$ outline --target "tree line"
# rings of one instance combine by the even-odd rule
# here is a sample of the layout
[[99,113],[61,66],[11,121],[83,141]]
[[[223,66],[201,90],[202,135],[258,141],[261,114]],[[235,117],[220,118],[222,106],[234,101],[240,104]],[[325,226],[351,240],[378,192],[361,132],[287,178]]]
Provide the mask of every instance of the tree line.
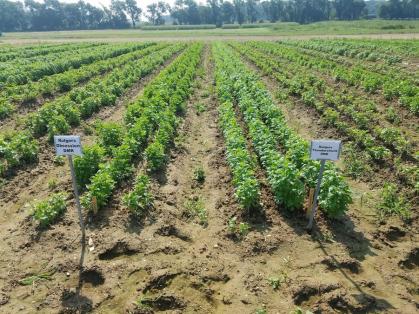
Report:
[[[229,1],[217,0],[207,0],[205,5],[199,4],[194,0],[176,0],[175,4],[171,6],[164,2],[160,1],[148,5],[144,11],[139,6],[136,0],[112,0],[109,6],[96,7],[81,0],[76,3],[64,3],[57,0],[44,0],[40,2],[32,0],[24,0],[24,2],[17,2],[6,0],[0,0],[0,31],[35,31],[124,28],[135,27],[144,17],[149,24],[160,25],[167,23],[192,25],[201,24],[214,24],[218,26],[225,24],[233,24],[254,23],[263,21],[276,22],[280,21],[289,22],[308,23],[326,20],[353,20],[365,17],[369,14],[365,0],[233,0]],[[405,18],[419,18],[419,0],[389,0],[387,1],[377,2],[377,12],[379,17],[396,19]]]

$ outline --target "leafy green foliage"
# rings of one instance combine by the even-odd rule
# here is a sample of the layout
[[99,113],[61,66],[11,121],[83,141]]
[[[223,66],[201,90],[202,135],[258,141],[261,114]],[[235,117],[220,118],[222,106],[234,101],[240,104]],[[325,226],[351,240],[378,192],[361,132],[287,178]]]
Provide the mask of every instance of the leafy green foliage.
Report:
[[250,231],[250,225],[246,222],[242,222],[238,223],[237,221],[237,217],[232,217],[228,222],[228,228],[230,232],[235,234],[239,236],[239,238],[244,238]]
[[291,310],[290,314],[312,314],[314,313],[309,310],[306,310],[306,311],[299,307],[296,307],[292,312]]
[[66,208],[66,203],[67,193],[55,193],[46,200],[40,201],[31,205],[32,210],[32,214],[35,220],[39,221],[40,226],[45,227],[50,225],[55,222],[58,217],[62,215]]
[[[13,152],[7,148],[8,143],[15,143],[20,141],[22,136],[26,138],[27,146],[34,154],[30,156],[30,162],[36,161],[38,150],[37,140],[31,138],[46,135],[51,143],[54,135],[70,133],[71,128],[79,125],[81,118],[86,118],[103,106],[113,105],[122,92],[131,86],[142,77],[149,73],[175,53],[184,48],[185,44],[175,44],[171,45],[166,43],[156,44],[143,43],[141,44],[124,44],[117,48],[111,48],[111,57],[126,53],[126,55],[98,63],[97,68],[80,69],[81,73],[70,70],[68,75],[76,77],[72,84],[85,80],[93,75],[110,71],[99,79],[92,80],[83,86],[72,90],[66,94],[42,105],[37,112],[31,113],[23,120],[29,132],[17,132],[12,135],[0,135],[0,150],[4,150],[8,157],[4,160],[1,151],[0,155],[0,175],[11,174],[11,170],[23,166],[27,163],[28,155],[17,150]],[[129,131],[135,140],[130,140],[129,147],[136,141],[136,151],[140,148],[151,125],[148,119],[140,125],[131,127]],[[22,92],[18,86],[7,85],[5,89],[0,92],[0,108],[6,108],[8,101],[19,102],[23,101],[20,96],[13,94]],[[41,95],[51,95],[52,91],[48,87],[52,79],[47,77],[41,80],[37,96]],[[94,100],[95,106],[92,111],[86,112],[83,108],[83,102],[87,99]],[[113,175],[123,177],[119,171],[125,159],[116,162]],[[110,141],[114,144],[118,142],[110,132],[103,132],[110,137],[104,135],[103,138]],[[38,82],[31,82],[29,86],[23,85],[22,89],[26,91],[26,89],[33,90]],[[64,74],[57,76],[57,80],[68,81]],[[7,93],[7,97],[3,100],[2,92]],[[89,69],[95,72],[88,75]],[[144,46],[149,48],[141,50]]]
[[371,174],[372,170],[365,159],[366,159],[366,154],[361,152],[356,151],[354,147],[349,145],[344,148],[344,160],[343,160],[345,167],[345,174],[355,179],[358,179],[363,177],[367,177]]
[[0,97],[0,120],[1,120],[11,115],[15,110],[15,106],[9,103],[8,103],[6,99],[1,99]]
[[96,144],[97,145],[87,146],[83,147],[83,156],[76,156],[74,159],[74,166],[78,185],[82,190],[86,188],[86,185],[90,183],[90,178],[99,170],[99,166],[104,160],[105,151],[102,147]]
[[150,144],[145,151],[145,154],[147,162],[148,169],[150,169],[150,171],[155,171],[161,169],[164,164],[165,164],[166,160],[166,156],[164,147],[162,143],[158,142],[153,142],[155,143]]
[[109,172],[109,169],[101,169],[96,175],[91,178],[91,184],[87,186],[88,193],[81,198],[81,202],[84,207],[90,210],[94,210],[102,208],[106,205],[111,195],[116,183]]
[[48,281],[52,280],[52,275],[56,272],[54,271],[49,271],[51,272],[47,272],[36,274],[30,275],[20,280],[19,279],[19,284],[25,286],[32,286],[38,282],[43,281]]
[[195,109],[198,115],[200,115],[207,110],[206,105],[203,103],[200,102],[195,104]]
[[[235,118],[234,110],[232,104],[227,101],[220,106],[219,111],[220,123],[226,143],[227,152],[226,153],[227,161],[233,173],[233,183],[235,187],[235,195],[239,202],[245,209],[249,209],[258,205],[260,193],[259,184],[255,176],[255,172],[253,162],[247,150],[247,145],[240,126]],[[220,88],[219,94],[223,92]]]
[[207,215],[207,211],[206,211],[203,199],[200,197],[194,197],[196,198],[188,199],[185,203],[184,207],[185,206],[187,213],[190,217],[198,217],[199,220],[201,225],[206,225],[208,220]]
[[195,168],[194,173],[194,180],[201,184],[204,183],[206,177],[205,172],[202,166],[198,166],[200,167]]
[[144,175],[139,175],[136,179],[133,190],[123,196],[123,204],[132,212],[137,216],[141,215],[152,205],[153,199],[150,184],[150,180],[148,176]]
[[121,125],[115,122],[99,122],[96,126],[96,131],[101,145],[107,152],[109,154],[113,148],[121,145],[122,143],[125,131]]
[[397,189],[397,185],[390,183],[386,183],[383,188],[381,194],[381,201],[377,207],[378,211],[378,215],[381,220],[388,216],[396,215],[406,220],[411,218],[411,214],[410,206],[403,196],[399,195]]
[[[315,175],[318,170],[318,163],[316,164],[308,158],[308,148],[307,143],[297,136],[286,124],[283,114],[273,102],[265,87],[254,74],[247,70],[236,54],[223,45],[217,44],[215,57],[217,72],[216,78],[219,97],[229,100],[235,99],[247,126],[250,139],[262,165],[266,172],[276,202],[288,209],[297,209],[302,208],[305,195],[305,185],[311,186],[315,185]],[[328,215],[335,216],[342,213],[347,209],[351,199],[349,187],[344,181],[342,177],[337,174],[337,170],[333,168],[326,172],[327,182],[320,192],[323,202],[322,209],[326,211]],[[318,89],[324,88],[322,84],[317,84],[315,77],[303,78],[303,82],[295,81],[292,93],[299,94],[305,83]],[[329,189],[330,182],[338,183],[336,190]],[[279,145],[286,153],[282,155],[278,150]],[[338,198],[342,196],[342,202]]]
[[329,168],[324,171],[324,175],[321,186],[321,192],[319,195],[319,205],[325,212],[328,216],[333,217],[338,216],[342,214],[342,209],[346,208],[348,204],[352,203],[351,192],[349,187],[345,182],[341,176],[333,169]]
[[39,147],[37,143],[31,136],[28,132],[22,131],[23,132],[9,133],[11,134],[0,135],[0,176],[6,176],[10,171],[22,166],[33,163],[33,162],[37,161],[37,156],[39,149]]
[[[126,131],[121,140],[122,144],[114,147],[109,160],[99,166],[100,170],[91,178],[91,183],[87,188],[87,192],[83,199],[83,203],[87,208],[96,209],[103,208],[108,202],[115,187],[132,175],[134,158],[140,157],[141,151],[145,148],[145,156],[149,167],[153,170],[159,169],[166,159],[166,148],[175,135],[174,131],[178,121],[175,114],[188,97],[202,48],[202,44],[193,44],[168,67],[164,70],[144,89],[144,93],[135,101],[128,105],[127,112],[124,119]],[[181,49],[183,45],[178,45],[172,48],[171,52]]]

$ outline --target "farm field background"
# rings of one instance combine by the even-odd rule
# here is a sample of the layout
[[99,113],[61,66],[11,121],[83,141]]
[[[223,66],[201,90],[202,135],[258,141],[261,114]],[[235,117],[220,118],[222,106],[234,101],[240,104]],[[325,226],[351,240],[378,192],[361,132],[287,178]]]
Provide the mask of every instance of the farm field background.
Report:
[[[0,313],[193,313],[307,313],[415,313],[419,305],[418,190],[419,41],[410,33],[403,39],[348,39],[264,40],[266,29],[227,30],[230,37],[242,32],[243,40],[220,40],[219,31],[202,31],[207,40],[195,40],[195,32],[187,41],[161,40],[180,33],[168,31],[160,38],[131,42],[132,31],[96,31],[98,41],[88,40],[92,32],[38,33],[33,39],[46,41],[35,45],[0,45],[0,246]],[[309,195],[316,182],[320,162],[309,160],[309,140],[319,138],[341,139],[344,145],[340,162],[327,164],[319,197],[320,210],[312,233],[305,231]],[[52,140],[58,134],[80,134],[85,155],[74,160],[86,226],[86,248],[81,255],[80,231],[67,160],[55,156]],[[12,43],[29,39],[25,34],[6,34],[2,41]],[[100,42],[116,36],[123,42]],[[259,40],[249,40],[251,35],[260,36]],[[157,31],[147,31],[151,38]]]
[[374,38],[419,39],[419,22],[415,20],[364,20],[362,21],[326,21],[300,25],[296,23],[278,23],[264,27],[246,28],[231,29],[225,28],[176,30],[176,25],[166,25],[157,30],[130,29],[126,30],[94,30],[72,31],[28,32],[4,33],[0,39],[0,43],[11,44],[50,42],[99,41],[103,40],[116,42],[121,41],[166,40],[203,40],[238,39],[247,40],[253,39],[266,40],[275,40],[287,38],[298,38],[302,39],[324,37]]

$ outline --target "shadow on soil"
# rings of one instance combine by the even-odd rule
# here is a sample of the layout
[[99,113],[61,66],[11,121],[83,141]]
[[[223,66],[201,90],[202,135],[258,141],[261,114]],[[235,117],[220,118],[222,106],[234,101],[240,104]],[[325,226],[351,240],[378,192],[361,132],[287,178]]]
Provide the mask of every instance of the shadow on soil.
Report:
[[321,241],[317,240],[320,249],[323,251],[324,255],[331,259],[336,268],[351,284],[359,293],[357,294],[351,294],[358,303],[357,308],[350,304],[345,304],[345,302],[337,302],[335,305],[332,300],[329,302],[332,307],[339,310],[349,310],[355,313],[369,313],[372,311],[380,310],[381,311],[392,309],[395,309],[389,302],[384,299],[378,298],[364,291],[360,285],[341,267],[339,262],[333,255],[328,252],[326,248]]
[[328,228],[333,234],[335,240],[340,243],[344,245],[347,249],[351,257],[356,259],[360,261],[364,260],[366,256],[374,256],[376,255],[371,249],[372,246],[370,241],[366,238],[362,232],[355,230],[355,226],[352,220],[348,216],[344,216],[334,220],[326,219],[324,220]]
[[92,301],[87,297],[82,295],[83,282],[88,282],[91,277],[90,272],[85,273],[84,269],[85,247],[86,247],[84,239],[81,242],[81,253],[79,263],[79,278],[78,285],[75,291],[69,290],[64,290],[61,297],[61,302],[63,307],[71,312],[78,313],[87,313],[91,312],[92,308]]

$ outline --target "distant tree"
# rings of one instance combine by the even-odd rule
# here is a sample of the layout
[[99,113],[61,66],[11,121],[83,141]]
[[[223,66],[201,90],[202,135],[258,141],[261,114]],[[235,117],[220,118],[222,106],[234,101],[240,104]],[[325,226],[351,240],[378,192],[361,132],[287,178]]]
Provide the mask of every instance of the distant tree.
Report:
[[246,14],[246,8],[244,0],[233,0],[233,3],[235,11],[236,20],[240,25],[244,23],[245,18]]
[[[358,19],[366,15],[369,9],[371,15],[376,15],[374,7],[378,5],[377,13],[380,17],[392,19],[405,18],[419,18],[419,0],[371,0],[375,3],[368,2],[368,10],[364,0],[207,0],[206,4],[198,4],[196,0],[177,0],[171,9],[164,1],[155,2],[147,6],[147,19],[155,25],[164,24],[163,16],[169,12],[176,24],[215,24],[220,27],[223,23],[237,23],[242,24],[246,21],[253,24],[259,20],[280,21],[294,21],[300,23],[308,23],[330,19],[351,20]],[[138,5],[137,0],[111,0],[110,6],[98,8],[82,0],[76,2],[68,3],[61,0],[23,0],[24,4],[18,0],[0,0],[0,31],[20,31],[24,30],[39,31],[82,29],[115,28],[128,28],[131,24],[133,28],[143,12]]]
[[378,13],[379,17],[384,18],[394,19],[403,18],[419,18],[419,0],[402,0],[404,1],[396,0],[391,0],[385,2],[380,5],[378,9]]
[[257,20],[258,13],[257,8],[259,0],[246,0],[246,5],[248,22],[253,23],[255,23]]
[[125,1],[119,0],[111,0],[110,10],[111,16],[111,23],[113,28],[126,28],[128,24],[128,19],[125,12],[126,10],[126,5]]
[[81,11],[83,10],[82,9],[80,5],[80,2],[76,3],[73,3],[63,4],[64,24],[64,28],[67,29],[85,29],[86,25],[85,21],[86,13]]
[[334,1],[334,5],[336,12],[336,18],[342,20],[350,20],[359,19],[366,5],[364,1],[365,0],[336,0]]
[[176,0],[174,6],[171,7],[170,11],[171,17],[175,20],[177,24],[186,24],[187,22],[187,17],[186,8],[185,4],[183,0]]
[[227,2],[223,2],[221,6],[222,22],[225,23],[230,24],[234,23],[235,17],[235,10],[233,5],[231,2],[225,1]]
[[125,8],[126,12],[130,18],[131,19],[132,27],[135,28],[135,22],[140,19],[139,18],[142,12],[142,9],[137,6],[137,2],[134,0],[125,0]]
[[218,0],[207,0],[207,3],[211,10],[212,16],[212,24],[216,24],[217,27],[220,27],[222,24],[221,10],[220,1]]
[[0,0],[0,31],[18,31],[25,30],[27,26],[27,18],[24,9],[23,4],[19,2],[13,2],[5,0]]
[[205,5],[199,5],[198,8],[199,15],[200,17],[201,23],[206,24],[211,24],[212,22],[212,9]]
[[33,0],[25,0],[25,6],[28,10],[30,28],[33,30],[39,30],[43,31],[50,30],[58,30],[65,29],[65,19],[63,7],[59,1],[55,0],[45,0],[44,3],[39,3]]
[[149,14],[146,16],[153,25],[160,25],[164,24],[164,21],[163,14],[167,12],[170,8],[167,4],[161,1],[160,2],[154,3],[151,4],[147,6],[147,10]]
[[284,9],[283,2],[280,0],[272,0],[268,1],[263,1],[261,4],[262,8],[270,22],[278,22],[283,14]]
[[103,10],[92,5],[88,3],[86,3],[84,7],[85,12],[86,16],[86,23],[88,27],[88,28],[93,29],[101,28],[104,26],[103,23],[104,18],[105,14]]
[[193,25],[200,24],[201,22],[200,14],[198,4],[193,0],[176,0],[175,5],[171,8],[170,12],[172,17],[177,20],[178,24],[189,24]]

